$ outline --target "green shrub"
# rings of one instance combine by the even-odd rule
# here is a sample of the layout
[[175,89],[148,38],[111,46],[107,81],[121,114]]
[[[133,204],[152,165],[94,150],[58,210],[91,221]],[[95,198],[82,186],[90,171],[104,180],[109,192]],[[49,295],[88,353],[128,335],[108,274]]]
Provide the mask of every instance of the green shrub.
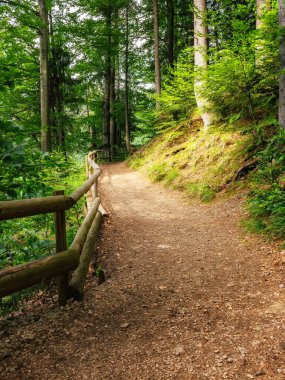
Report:
[[186,49],[180,56],[177,64],[174,70],[169,73],[169,82],[164,84],[161,95],[159,98],[160,105],[159,118],[157,125],[158,130],[165,130],[174,126],[177,122],[187,118],[196,108],[196,103],[194,93],[194,74],[193,53],[192,49]]
[[266,147],[260,152],[259,157],[260,162],[259,169],[254,176],[253,181],[253,188],[250,194],[248,202],[248,208],[250,215],[250,219],[247,225],[255,226],[257,230],[266,232],[275,238],[285,238],[285,150],[285,130],[279,130],[267,143]]

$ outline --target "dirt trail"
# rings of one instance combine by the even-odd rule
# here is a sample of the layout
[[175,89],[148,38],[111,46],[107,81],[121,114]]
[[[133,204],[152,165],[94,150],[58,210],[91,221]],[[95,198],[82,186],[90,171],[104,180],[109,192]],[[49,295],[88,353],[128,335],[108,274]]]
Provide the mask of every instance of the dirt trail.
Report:
[[45,305],[31,305],[28,312],[0,322],[1,353],[0,379],[59,379],[79,379],[152,380],[167,379],[188,380],[255,379],[285,379],[285,304],[284,253],[278,253],[272,246],[255,237],[246,235],[239,227],[243,197],[239,196],[207,205],[190,202],[181,195],[150,183],[138,173],[131,170],[123,164],[104,165],[104,173],[100,187],[103,202],[109,213],[98,248],[100,262],[106,271],[108,281],[97,287],[94,277],[90,276],[83,303],[75,303],[63,308],[51,307],[49,302]]

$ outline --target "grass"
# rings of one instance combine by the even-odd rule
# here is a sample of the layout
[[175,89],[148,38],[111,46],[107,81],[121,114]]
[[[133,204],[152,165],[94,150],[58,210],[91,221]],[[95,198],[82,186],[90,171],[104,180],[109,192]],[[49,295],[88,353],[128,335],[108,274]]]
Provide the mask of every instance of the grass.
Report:
[[242,167],[244,163],[249,157],[249,152],[253,143],[252,136],[248,134],[237,131],[233,128],[216,127],[212,129],[204,130],[197,120],[195,120],[195,128],[190,124],[182,124],[170,131],[169,130],[155,138],[153,142],[139,151],[132,157],[128,161],[130,166],[145,173],[154,181],[160,181],[166,186],[183,191],[190,197],[196,197],[205,202],[211,201],[224,187],[231,187],[231,183],[237,171]]

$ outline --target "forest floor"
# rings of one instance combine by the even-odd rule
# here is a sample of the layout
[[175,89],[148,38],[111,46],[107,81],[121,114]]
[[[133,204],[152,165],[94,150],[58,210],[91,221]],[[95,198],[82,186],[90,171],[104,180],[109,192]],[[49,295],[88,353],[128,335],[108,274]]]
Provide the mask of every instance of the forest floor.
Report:
[[100,186],[100,193],[109,215],[105,220],[97,250],[100,263],[105,270],[107,280],[99,286],[90,272],[83,303],[76,302],[60,308],[54,306],[47,295],[37,295],[22,311],[0,321],[0,378],[4,380],[28,379],[33,380],[87,379],[144,380],[175,379],[179,380],[266,379],[285,379],[285,252],[258,237],[246,234],[240,227],[244,198],[243,194],[205,204],[189,200],[180,194],[151,183],[140,174],[120,163],[103,166],[104,173]]

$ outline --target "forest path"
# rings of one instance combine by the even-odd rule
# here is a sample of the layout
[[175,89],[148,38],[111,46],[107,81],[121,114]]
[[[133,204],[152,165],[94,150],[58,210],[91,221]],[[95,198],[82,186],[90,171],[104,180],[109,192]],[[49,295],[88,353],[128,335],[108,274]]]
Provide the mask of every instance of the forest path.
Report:
[[248,236],[239,228],[243,195],[207,204],[191,202],[180,194],[163,188],[160,184],[152,184],[140,174],[120,163],[104,165],[100,187],[103,203],[109,212],[98,247],[100,262],[107,274],[107,281],[97,288],[94,277],[90,276],[83,303],[74,303],[64,308],[38,307],[32,305],[28,314],[3,322],[5,344],[10,352],[3,358],[2,373],[5,379],[41,379],[147,380],[171,379],[184,380],[234,379],[243,380],[259,377],[263,379],[285,379],[285,323],[283,303],[285,299],[283,267],[284,255],[277,252],[273,246],[253,236]]

